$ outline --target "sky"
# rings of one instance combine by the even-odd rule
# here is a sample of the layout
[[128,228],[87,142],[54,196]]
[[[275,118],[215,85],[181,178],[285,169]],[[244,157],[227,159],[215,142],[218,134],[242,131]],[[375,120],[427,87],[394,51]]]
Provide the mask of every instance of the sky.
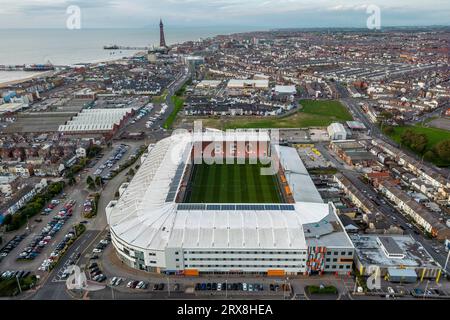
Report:
[[239,26],[269,28],[342,27],[365,27],[369,15],[366,11],[368,5],[377,5],[381,10],[381,27],[386,26],[450,25],[450,0],[370,0],[366,1],[354,0],[0,0],[0,28],[65,28],[69,15],[66,11],[69,6],[77,5],[81,10],[81,28],[140,28],[154,25],[162,18],[166,26],[187,27]]

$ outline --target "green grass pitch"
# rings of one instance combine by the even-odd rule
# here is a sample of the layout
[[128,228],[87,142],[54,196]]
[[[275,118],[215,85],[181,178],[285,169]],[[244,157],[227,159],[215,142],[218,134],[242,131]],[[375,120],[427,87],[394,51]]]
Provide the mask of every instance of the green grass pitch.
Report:
[[191,203],[281,203],[282,201],[275,175],[260,175],[261,164],[227,164],[214,164],[213,165],[203,164],[195,165],[192,179],[187,197],[186,202]]

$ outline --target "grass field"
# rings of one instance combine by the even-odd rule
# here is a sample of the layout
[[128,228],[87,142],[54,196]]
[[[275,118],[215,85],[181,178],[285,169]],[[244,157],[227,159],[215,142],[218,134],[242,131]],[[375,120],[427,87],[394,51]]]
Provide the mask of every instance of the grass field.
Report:
[[178,96],[172,96],[171,98],[172,102],[174,105],[174,109],[171,114],[170,114],[166,120],[163,125],[163,128],[168,129],[171,127],[178,113],[183,107],[184,103],[184,99]]
[[200,164],[195,166],[192,180],[190,184],[190,191],[187,195],[187,202],[192,203],[278,203],[282,202],[275,175],[271,176],[260,174],[261,164],[215,164],[211,165],[205,164]]
[[393,127],[394,133],[389,136],[399,144],[401,140],[401,136],[408,128],[416,133],[425,134],[428,139],[427,150],[431,148],[438,143],[444,140],[450,140],[450,131],[445,130],[436,128],[419,126],[401,126],[397,127]]
[[251,116],[215,118],[205,118],[201,119],[205,127],[211,127],[224,130],[226,129],[245,128],[295,128],[318,127],[326,127],[331,123],[337,121],[343,121],[352,120],[352,116],[345,107],[339,101],[331,100],[300,100],[302,108],[293,114],[283,117],[261,117]]
[[[450,140],[450,131],[431,127],[426,127],[418,125],[414,126],[403,126],[393,127],[394,131],[393,133],[388,135],[395,141],[400,144],[401,140],[401,136],[408,128],[416,133],[425,134],[427,137],[428,141],[425,152],[432,149],[435,145],[442,141],[446,140]],[[450,165],[450,163],[445,163],[439,160],[441,159],[436,159],[433,163],[439,166],[446,166]]]

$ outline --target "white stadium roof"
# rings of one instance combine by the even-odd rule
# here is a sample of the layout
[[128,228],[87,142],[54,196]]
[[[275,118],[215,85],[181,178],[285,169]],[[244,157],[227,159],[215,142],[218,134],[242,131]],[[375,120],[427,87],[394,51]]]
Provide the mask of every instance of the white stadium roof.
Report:
[[[297,204],[205,204],[175,203],[174,198],[185,169],[185,163],[189,161],[192,147],[201,134],[183,133],[169,137],[158,142],[151,150],[128,187],[120,198],[107,214],[108,223],[116,236],[125,242],[136,247],[153,250],[163,250],[167,247],[182,248],[217,248],[256,249],[261,248],[306,249],[308,240],[303,231],[304,224],[313,224],[315,235],[326,237],[331,231],[316,223],[322,221],[333,221],[337,219],[330,205],[324,204],[317,191],[313,192],[305,179],[306,175],[295,173],[290,179],[299,179],[299,188],[294,188]],[[286,147],[280,147],[282,157],[287,157],[287,163],[293,166],[293,153]],[[220,139],[221,134],[210,132],[202,134],[204,142],[212,138]],[[235,132],[235,138],[252,137],[255,133]],[[302,198],[301,192],[312,193],[304,198],[310,202],[301,202]],[[302,162],[293,148],[298,162]],[[336,241],[335,245],[339,245],[343,241]],[[301,171],[305,167],[293,169]],[[346,236],[344,244],[348,245]],[[230,138],[234,135],[226,135]]]

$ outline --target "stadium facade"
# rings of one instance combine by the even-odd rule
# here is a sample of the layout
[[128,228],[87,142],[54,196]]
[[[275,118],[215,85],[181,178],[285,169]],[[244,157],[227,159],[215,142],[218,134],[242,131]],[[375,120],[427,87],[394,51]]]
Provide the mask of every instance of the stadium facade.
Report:
[[[109,203],[106,210],[114,247],[120,259],[130,267],[151,272],[192,275],[213,273],[283,275],[297,274],[350,273],[353,263],[354,247],[336,213],[336,209],[332,203],[324,203],[307,172],[295,149],[272,143],[268,132],[245,131],[237,132],[205,131],[207,132],[175,134],[149,146],[148,154],[134,177],[118,200]],[[184,203],[195,163],[201,158],[215,157],[230,161],[246,159],[255,154],[259,157],[271,157],[279,166],[277,173],[278,188],[284,203]],[[244,149],[239,147],[240,142],[246,145]]]

